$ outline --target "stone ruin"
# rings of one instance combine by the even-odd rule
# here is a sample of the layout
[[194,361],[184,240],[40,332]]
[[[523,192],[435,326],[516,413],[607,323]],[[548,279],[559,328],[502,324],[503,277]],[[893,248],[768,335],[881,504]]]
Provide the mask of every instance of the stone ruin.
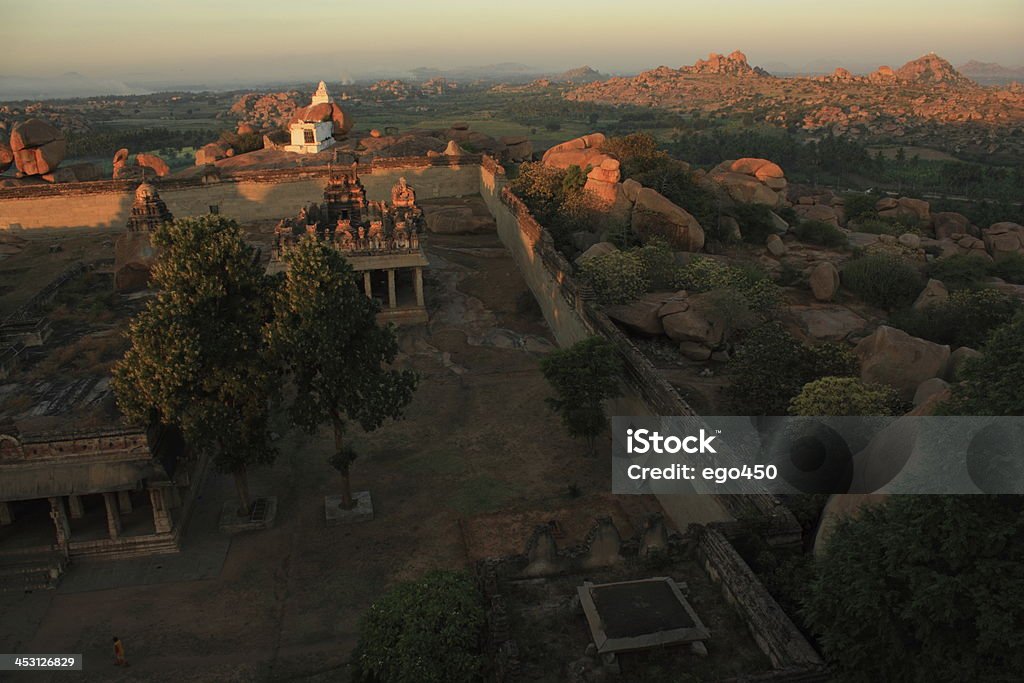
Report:
[[295,218],[282,219],[275,230],[275,258],[279,258],[305,234],[327,242],[344,252],[363,254],[377,252],[405,252],[418,250],[424,226],[423,211],[416,203],[415,189],[403,177],[392,187],[391,201],[368,201],[354,164],[351,169],[341,172],[332,172],[324,194],[324,203],[306,205]]
[[143,182],[136,190],[127,225],[127,232],[117,239],[115,246],[115,290],[124,293],[138,291],[148,287],[150,271],[158,256],[158,250],[152,245],[150,234],[162,223],[173,221],[173,217],[153,184]]

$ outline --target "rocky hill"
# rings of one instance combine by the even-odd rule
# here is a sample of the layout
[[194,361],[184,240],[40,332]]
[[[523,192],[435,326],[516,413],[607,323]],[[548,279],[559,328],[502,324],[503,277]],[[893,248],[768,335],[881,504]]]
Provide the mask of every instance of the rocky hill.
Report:
[[797,128],[816,135],[828,132],[869,142],[892,142],[895,137],[904,145],[920,144],[958,152],[1008,156],[1024,153],[1024,144],[1019,133],[1024,127],[1024,96],[1019,89],[983,87],[957,71],[949,62],[932,53],[895,68],[884,66],[863,77],[841,68],[827,76],[778,78],[751,64],[739,50],[727,56],[712,54],[708,59],[676,69],[663,66],[632,77],[623,77],[582,85],[564,94],[569,100],[693,110],[697,109],[709,117],[747,115],[771,124]]
[[992,85],[1003,85],[1018,81],[1024,82],[1024,66],[1016,67],[1008,67],[995,63],[972,60],[958,67],[957,70],[962,74],[981,84]]
[[556,76],[551,79],[559,82],[578,83],[588,83],[605,79],[607,76],[599,72],[588,65],[586,65],[566,71]]

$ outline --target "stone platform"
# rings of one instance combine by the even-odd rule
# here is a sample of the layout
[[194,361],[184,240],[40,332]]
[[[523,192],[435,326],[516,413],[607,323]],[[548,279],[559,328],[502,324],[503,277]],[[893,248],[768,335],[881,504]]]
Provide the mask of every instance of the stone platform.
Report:
[[325,496],[324,501],[326,526],[336,526],[344,524],[369,521],[373,520],[373,506],[370,491],[353,492],[354,507],[350,509],[342,509],[340,505],[342,498],[341,494]]

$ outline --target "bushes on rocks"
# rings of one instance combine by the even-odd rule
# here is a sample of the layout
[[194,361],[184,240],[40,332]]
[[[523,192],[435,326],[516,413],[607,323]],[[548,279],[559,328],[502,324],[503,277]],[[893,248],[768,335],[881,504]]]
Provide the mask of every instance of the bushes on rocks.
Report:
[[399,584],[374,603],[360,621],[358,646],[353,655],[353,680],[359,683],[446,683],[450,681],[475,681],[481,678],[484,662],[481,646],[486,620],[481,598],[471,579],[463,573],[447,571],[433,571],[419,580]]
[[770,208],[764,204],[746,203],[738,203],[723,212],[731,216],[739,223],[743,241],[758,245],[763,245],[768,237],[777,232],[776,225]]
[[924,287],[924,279],[915,267],[905,260],[897,256],[879,253],[866,255],[850,261],[842,268],[841,277],[844,286],[869,304],[892,310],[906,307],[913,302]]
[[952,387],[952,398],[940,408],[947,414],[1013,416],[1024,415],[1024,312],[1020,312],[1011,321],[992,331],[981,350],[981,356],[966,359],[957,375],[964,381]]
[[851,415],[874,416],[889,416],[898,414],[903,406],[896,391],[888,386],[866,384],[856,377],[824,377],[817,380],[807,383],[796,397],[790,402],[789,411],[791,415],[804,416],[842,416]]
[[599,302],[606,305],[627,303],[647,292],[651,284],[648,273],[648,267],[638,249],[627,251],[615,251],[590,258],[581,264],[579,276],[581,281],[592,288]]
[[993,329],[1009,321],[1021,307],[1021,301],[995,289],[965,289],[952,292],[947,300],[919,309],[908,309],[893,316],[892,324],[912,335],[941,344],[947,344],[953,348],[963,346],[976,347],[982,343]]
[[956,254],[948,257],[939,259],[929,264],[927,271],[929,277],[940,280],[949,290],[975,286],[987,277],[989,269],[989,263],[984,259],[964,254]]
[[728,264],[716,259],[705,257],[695,257],[686,265],[678,269],[673,288],[686,290],[692,292],[705,292],[722,289],[735,290],[744,297],[752,310],[766,314],[778,307],[782,298],[780,290],[765,272],[757,267]]
[[807,383],[826,376],[836,377],[855,376],[858,371],[857,359],[846,348],[831,344],[808,346],[803,344],[789,333],[780,322],[769,322],[752,329],[738,345],[731,366],[734,378],[726,392],[737,414],[756,415],[787,415],[791,401]]
[[580,180],[586,181],[586,174],[576,166],[562,169],[538,163],[525,162],[519,168],[518,173],[509,186],[512,192],[525,203],[538,221],[549,230],[557,248],[566,253],[572,253],[571,234],[580,230],[599,232],[607,221],[597,199],[583,188]]
[[856,221],[858,224],[858,229],[862,229],[860,225],[862,221],[877,218],[877,213],[875,209],[876,198],[872,195],[861,193],[848,193],[843,196],[843,207],[845,216],[847,221]]
[[815,577],[805,592],[804,614],[842,680],[863,681],[919,681],[998,680],[1024,670],[1024,652],[1019,625],[1024,621],[1024,601],[1020,601],[1021,566],[1024,561],[1024,506],[1019,496],[896,496],[876,507],[866,507],[838,522],[817,564]]
[[841,248],[846,247],[848,243],[845,234],[832,224],[819,221],[805,221],[796,225],[795,232],[797,237],[803,242],[831,248]]

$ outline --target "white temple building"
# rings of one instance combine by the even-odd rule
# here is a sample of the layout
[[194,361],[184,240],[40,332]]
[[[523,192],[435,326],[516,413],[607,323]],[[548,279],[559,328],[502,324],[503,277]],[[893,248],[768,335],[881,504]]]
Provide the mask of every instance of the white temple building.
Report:
[[285,151],[307,154],[314,154],[325,150],[333,146],[336,142],[333,136],[334,124],[329,110],[326,116],[326,120],[313,120],[323,118],[322,112],[311,111],[318,105],[332,105],[332,100],[328,92],[324,81],[320,81],[317,89],[312,97],[310,106],[297,112],[300,119],[290,124],[289,128],[290,136],[290,144],[285,147]]

